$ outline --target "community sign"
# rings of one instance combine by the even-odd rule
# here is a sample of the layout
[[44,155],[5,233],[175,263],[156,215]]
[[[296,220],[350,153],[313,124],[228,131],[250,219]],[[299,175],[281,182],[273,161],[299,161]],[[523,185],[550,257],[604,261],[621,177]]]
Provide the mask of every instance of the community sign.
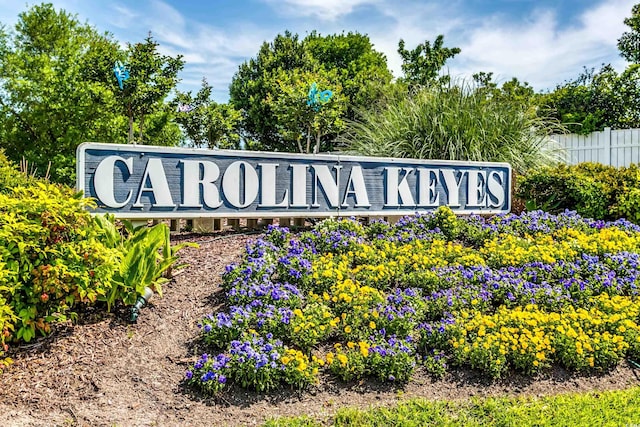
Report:
[[222,217],[264,218],[277,217],[380,216],[404,215],[431,210],[444,205],[459,213],[491,214],[510,211],[511,167],[505,163],[495,163],[360,157],[341,155],[310,155],[287,153],[193,149],[139,145],[83,143],[77,149],[77,188],[97,202],[94,213],[112,213],[121,218],[177,218]]

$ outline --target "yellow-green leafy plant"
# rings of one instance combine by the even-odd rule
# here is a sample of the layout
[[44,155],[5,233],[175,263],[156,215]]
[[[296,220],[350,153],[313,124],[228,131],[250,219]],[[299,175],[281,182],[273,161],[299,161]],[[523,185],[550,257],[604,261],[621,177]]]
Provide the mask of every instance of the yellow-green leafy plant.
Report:
[[4,194],[0,193],[0,259],[6,271],[3,281],[9,290],[5,299],[17,317],[15,329],[10,338],[29,341],[38,333],[49,334],[53,322],[66,320],[69,316],[74,317],[73,306],[79,303],[90,304],[106,296],[110,290],[114,273],[121,259],[121,254],[116,250],[106,247],[100,240],[86,207],[91,206],[92,202],[68,188],[41,182],[28,186],[19,186]]
[[144,288],[148,287],[162,297],[162,284],[168,282],[167,273],[171,271],[178,258],[176,253],[185,246],[198,247],[192,243],[184,243],[177,245],[171,245],[168,225],[161,223],[151,227],[144,226],[134,227],[130,221],[123,221],[123,228],[122,232],[117,228],[112,217],[107,215],[99,215],[94,218],[95,223],[101,231],[102,239],[108,247],[113,248],[122,253],[122,259],[113,277],[113,284],[108,294],[103,296],[109,308],[117,301],[122,301],[128,305],[134,304],[138,296],[144,293]]

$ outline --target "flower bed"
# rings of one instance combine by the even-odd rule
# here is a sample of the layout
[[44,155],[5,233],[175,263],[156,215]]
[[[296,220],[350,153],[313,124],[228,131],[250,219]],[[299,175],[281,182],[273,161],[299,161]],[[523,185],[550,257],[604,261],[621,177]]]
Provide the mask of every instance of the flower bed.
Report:
[[585,219],[569,211],[555,216],[540,211],[518,215],[458,218],[444,207],[432,213],[405,218],[394,225],[378,221],[366,227],[352,220],[326,220],[310,231],[294,235],[285,228],[271,227],[263,238],[250,244],[242,261],[227,268],[222,280],[228,303],[226,311],[209,315],[199,324],[208,352],[186,373],[188,382],[208,392],[218,392],[231,383],[261,391],[283,386],[305,387],[318,381],[320,371],[347,381],[371,377],[383,381],[408,382],[419,364],[436,377],[445,374],[448,366],[472,367],[496,378],[514,370],[530,374],[557,364],[573,370],[607,370],[626,357],[637,357],[640,352],[640,299],[638,291],[640,227],[622,220],[610,223]]

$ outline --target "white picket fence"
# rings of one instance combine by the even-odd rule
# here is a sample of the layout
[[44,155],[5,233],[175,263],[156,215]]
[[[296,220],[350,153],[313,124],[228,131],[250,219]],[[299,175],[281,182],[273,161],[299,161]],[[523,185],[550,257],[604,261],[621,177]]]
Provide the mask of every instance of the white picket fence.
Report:
[[640,129],[635,129],[613,130],[610,128],[606,128],[600,132],[596,132],[586,135],[568,134],[552,135],[552,139],[558,143],[560,149],[564,149],[564,161],[568,164],[574,164],[582,162],[596,162],[617,167],[624,166],[628,166],[632,163],[640,163]]

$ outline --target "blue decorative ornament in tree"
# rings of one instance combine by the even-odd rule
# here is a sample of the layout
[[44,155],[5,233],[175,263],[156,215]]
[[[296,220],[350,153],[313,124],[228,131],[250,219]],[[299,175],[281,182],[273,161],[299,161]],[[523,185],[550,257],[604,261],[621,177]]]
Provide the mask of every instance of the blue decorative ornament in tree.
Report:
[[317,112],[322,105],[327,103],[332,97],[334,93],[330,90],[325,90],[321,92],[317,90],[317,83],[313,82],[308,93],[307,105],[313,107]]
[[113,68],[113,71],[117,80],[120,89],[123,90],[123,84],[129,77],[129,72],[127,68],[119,61],[116,61],[116,62]]

